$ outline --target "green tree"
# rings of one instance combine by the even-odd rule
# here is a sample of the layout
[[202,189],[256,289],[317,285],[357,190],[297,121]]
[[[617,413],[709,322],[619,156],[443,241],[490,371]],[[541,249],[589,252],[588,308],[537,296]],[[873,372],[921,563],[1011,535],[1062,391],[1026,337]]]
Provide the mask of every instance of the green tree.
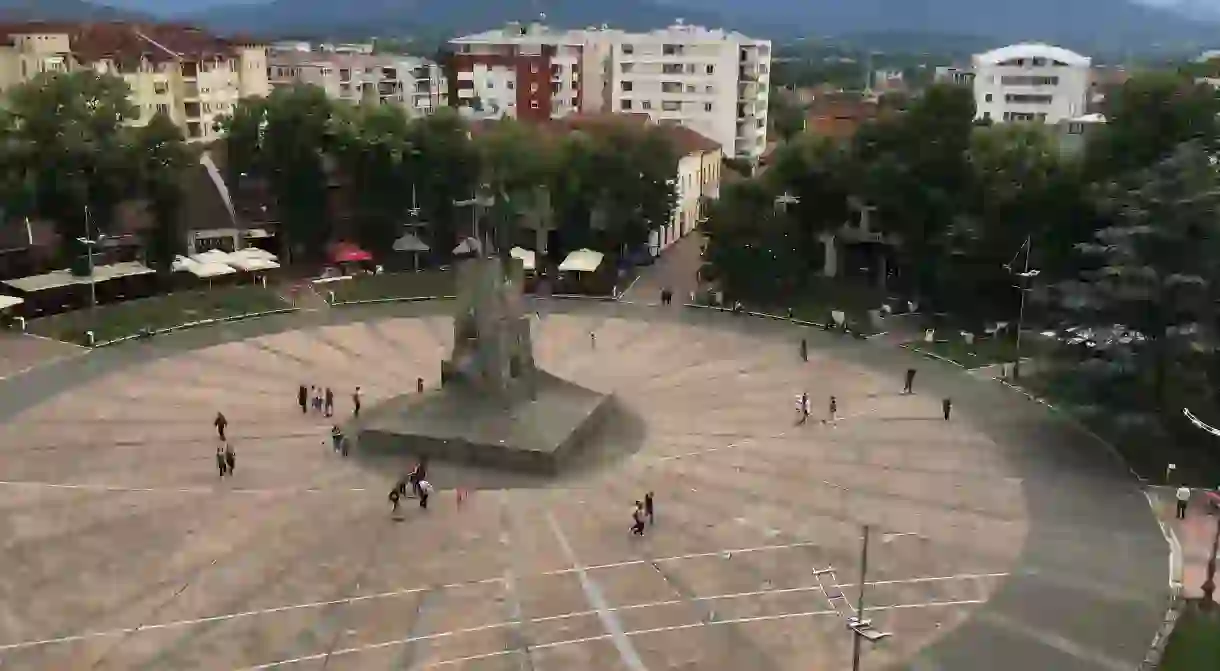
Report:
[[1097,259],[1094,267],[1084,272],[1068,294],[1077,319],[1107,330],[1117,324],[1141,336],[1116,346],[1123,358],[1133,359],[1142,372],[1152,407],[1167,411],[1168,379],[1176,372],[1184,372],[1200,349],[1210,350],[1215,325],[1220,235],[1216,214],[1220,204],[1220,179],[1209,152],[1199,143],[1188,143],[1151,167],[1105,186],[1102,205],[1114,224],[1097,232],[1093,242],[1082,246],[1083,251]]
[[390,254],[394,242],[403,232],[403,224],[412,205],[412,183],[415,169],[421,167],[412,154],[416,151],[411,144],[409,122],[401,108],[393,106],[362,106],[343,111],[335,116],[336,127],[334,152],[348,189],[354,213],[358,238],[363,246],[378,255]]
[[730,300],[762,297],[769,300],[789,294],[793,290],[807,263],[796,250],[789,218],[779,213],[774,206],[775,193],[760,180],[747,180],[726,185],[722,190],[721,197],[710,205],[704,231],[708,240],[701,273],[704,279],[717,284]]
[[469,211],[454,204],[472,197],[482,172],[480,157],[472,141],[469,129],[454,110],[442,109],[436,113],[413,122],[409,130],[409,143],[419,152],[411,154],[415,164],[412,173],[423,220],[428,223],[429,243],[433,250],[447,254],[457,243],[457,233],[465,228],[470,216]]
[[801,106],[792,93],[782,88],[772,87],[768,99],[768,115],[774,134],[780,139],[786,141],[790,140],[804,130],[806,126],[805,109]]
[[854,176],[857,192],[863,201],[873,208],[877,223],[885,232],[897,235],[901,242],[900,251],[910,289],[920,296],[935,301],[940,288],[946,281],[940,262],[949,252],[952,228],[963,215],[963,195],[969,192],[973,175],[969,160],[975,109],[971,91],[953,85],[934,85],[903,114],[886,116],[861,128],[853,140]]
[[1190,78],[1172,72],[1151,72],[1134,76],[1108,97],[1104,111],[1108,121],[1090,142],[1086,153],[1089,173],[1095,179],[1104,179],[1131,170],[1146,167],[1173,152],[1181,142],[1196,141],[1214,149],[1220,128],[1220,102],[1214,89],[1204,84],[1197,84]]
[[802,134],[779,148],[763,178],[773,193],[791,195],[798,201],[780,208],[792,232],[791,238],[798,256],[807,260],[809,264],[798,280],[803,281],[811,271],[820,269],[824,257],[821,247],[820,236],[837,230],[849,220],[852,191],[850,182],[851,158],[845,148],[836,142],[810,134]]
[[141,191],[147,202],[154,225],[146,240],[149,265],[161,273],[170,273],[175,256],[185,250],[185,238],[179,222],[184,199],[183,188],[184,174],[192,162],[193,154],[185,144],[182,132],[167,115],[158,113],[143,127],[135,130],[135,146],[140,162],[140,179]]
[[25,173],[33,192],[31,209],[41,217],[53,221],[59,234],[61,260],[70,262],[76,270],[81,270],[84,254],[76,238],[86,235],[86,217],[93,235],[112,229],[116,204],[131,194],[136,170],[124,123],[139,112],[128,100],[130,90],[122,79],[88,70],[64,74],[46,73],[8,90],[9,145],[26,163]]

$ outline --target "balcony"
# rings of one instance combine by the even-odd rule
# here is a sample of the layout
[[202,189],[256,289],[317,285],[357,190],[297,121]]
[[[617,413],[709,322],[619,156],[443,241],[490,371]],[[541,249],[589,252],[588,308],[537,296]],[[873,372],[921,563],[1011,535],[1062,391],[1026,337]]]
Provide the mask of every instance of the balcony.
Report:
[[389,80],[396,80],[399,78],[396,68],[383,67],[381,73],[382,79]]
[[382,82],[377,85],[379,95],[384,96],[394,95],[401,92],[401,85],[396,82]]
[[192,80],[197,78],[199,68],[198,63],[189,61],[181,63],[181,76],[185,79],[190,79]]
[[201,115],[201,105],[197,102],[187,102],[184,106],[185,116],[188,120],[193,119],[199,119]]

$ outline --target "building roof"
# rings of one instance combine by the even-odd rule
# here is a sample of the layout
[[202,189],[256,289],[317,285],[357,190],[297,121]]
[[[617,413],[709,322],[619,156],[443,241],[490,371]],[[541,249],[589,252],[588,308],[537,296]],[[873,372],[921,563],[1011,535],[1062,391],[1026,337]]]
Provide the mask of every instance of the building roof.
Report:
[[1086,66],[1091,64],[1092,59],[1063,48],[1043,43],[1021,43],[1003,47],[973,56],[975,64],[994,65],[1014,59],[1023,58],[1042,58],[1062,62],[1069,65]]
[[644,128],[651,125],[665,133],[683,156],[718,151],[721,147],[718,143],[687,127],[674,123],[664,123],[652,124],[650,116],[646,113],[603,113],[599,114],[576,114],[553,120],[548,123],[551,128],[560,129],[568,132],[577,131],[593,132],[617,126],[627,126]]
[[258,44],[253,38],[241,37],[225,39],[191,26],[176,24],[150,24],[115,22],[34,22],[0,24],[0,35],[11,43],[13,36],[25,34],[68,34],[70,48],[74,56],[83,61],[89,62],[104,59],[130,61],[145,58],[152,61],[164,61],[179,58],[200,60],[233,56],[240,46]]
[[511,23],[505,27],[451,39],[452,44],[582,44],[588,40],[590,34],[601,31],[617,33],[608,29],[563,30],[536,23],[529,24]]

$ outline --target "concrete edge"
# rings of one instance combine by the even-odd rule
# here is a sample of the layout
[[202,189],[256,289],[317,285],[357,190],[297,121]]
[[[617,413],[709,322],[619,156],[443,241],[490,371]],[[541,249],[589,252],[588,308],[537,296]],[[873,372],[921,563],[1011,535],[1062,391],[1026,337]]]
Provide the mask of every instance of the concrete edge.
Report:
[[420,302],[436,300],[454,300],[457,296],[421,296],[417,297],[391,297],[350,301],[338,301],[329,304],[334,307],[365,305],[407,302]]
[[[208,319],[185,323],[152,331],[153,336],[197,327],[256,318],[280,314],[296,313],[300,308],[291,307],[265,311],[235,315],[218,318]],[[138,333],[93,344],[93,349],[111,346],[138,339],[142,337]]]

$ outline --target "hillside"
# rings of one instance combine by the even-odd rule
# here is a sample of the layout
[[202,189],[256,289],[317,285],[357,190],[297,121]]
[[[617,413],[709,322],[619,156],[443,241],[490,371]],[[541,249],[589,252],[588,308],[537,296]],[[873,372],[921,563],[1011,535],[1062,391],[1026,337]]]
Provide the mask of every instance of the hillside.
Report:
[[143,15],[81,0],[0,0],[0,19],[7,21],[45,20],[58,21],[77,21],[86,20],[95,21],[140,20],[145,18]]

